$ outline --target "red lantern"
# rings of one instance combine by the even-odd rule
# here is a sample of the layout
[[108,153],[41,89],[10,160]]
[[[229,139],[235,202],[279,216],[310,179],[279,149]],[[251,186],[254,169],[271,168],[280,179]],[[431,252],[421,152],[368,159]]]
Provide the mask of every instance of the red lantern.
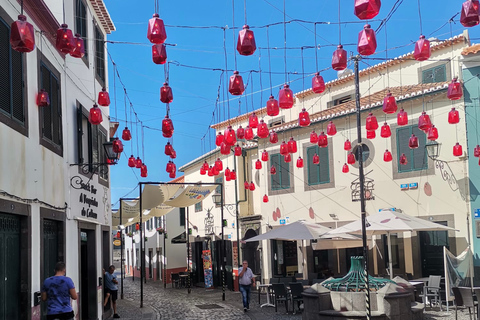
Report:
[[258,137],[264,139],[262,138],[266,138],[269,136],[269,132],[268,125],[264,122],[263,118],[259,123],[257,131],[257,135]]
[[288,142],[288,152],[291,153],[296,153],[297,151],[297,144],[293,137],[292,136]]
[[270,173],[271,175],[275,175],[276,173],[276,167],[272,165],[270,169]]
[[171,103],[173,100],[173,94],[172,89],[168,84],[166,81],[163,86],[160,90],[160,98],[161,102],[166,103]]
[[269,142],[273,144],[278,143],[278,136],[276,132],[272,131],[271,130],[269,137]]
[[160,44],[164,43],[167,37],[165,28],[163,20],[159,18],[159,14],[155,13],[151,19],[149,19],[147,34],[147,37],[151,43]]
[[204,161],[203,166],[202,164],[202,168],[205,170],[208,170],[209,169],[209,165],[208,165],[207,161]]
[[229,92],[233,95],[242,95],[245,89],[244,90],[244,85],[242,76],[240,76],[238,71],[234,71],[234,74],[230,77],[229,88]]
[[247,140],[252,140],[254,137],[253,129],[249,126],[247,124],[247,127],[245,129],[245,133],[244,138]]
[[174,172],[169,173],[169,178],[174,179],[176,176],[176,171],[172,171]]
[[203,165],[200,169],[200,173],[201,175],[205,175],[206,173],[206,171],[203,167]]
[[369,131],[373,131],[377,129],[378,129],[378,123],[376,117],[372,114],[374,113],[369,113],[369,114],[366,119],[366,130]]
[[472,27],[478,25],[480,21],[479,18],[479,1],[477,0],[466,0],[462,5],[460,21],[461,23],[464,27]]
[[328,146],[328,138],[323,131],[318,135],[318,146],[324,148]]
[[348,138],[344,143],[344,150],[346,151],[350,151],[351,149],[351,143]]
[[280,154],[285,156],[285,155],[289,153],[288,146],[288,145],[284,140],[280,146]]
[[302,158],[300,156],[297,160],[296,164],[297,168],[303,168],[304,166],[304,162]]
[[318,142],[318,136],[316,132],[314,131],[316,130],[312,130],[311,134],[310,135],[310,143],[314,144]]
[[103,120],[101,111],[96,104],[90,109],[89,116],[89,122],[93,125],[99,125]]
[[391,131],[389,126],[386,121],[383,126],[381,128],[381,134],[380,134],[382,138],[387,138],[391,136]]
[[279,107],[283,109],[291,109],[294,103],[294,95],[292,90],[290,89],[288,84],[284,84],[284,86],[279,92]]
[[344,70],[347,66],[347,52],[344,50],[342,45],[338,45],[336,50],[334,52],[332,58],[332,68],[337,71],[339,71]]
[[477,145],[474,149],[474,156],[476,157],[480,157],[480,145]]
[[211,165],[208,170],[208,176],[214,176],[214,173],[213,168]]
[[222,133],[220,132],[219,132],[216,137],[215,142],[216,146],[220,146],[223,141],[224,143],[224,137]]
[[212,172],[213,176],[215,176],[219,175],[220,172],[215,166],[214,164],[212,167]]
[[164,137],[167,138],[171,138],[173,134],[174,130],[173,122],[172,121],[167,114],[164,119],[162,121],[162,132]]
[[392,155],[391,152],[387,149],[384,153],[384,154],[383,158],[385,162],[389,162],[392,161],[393,157],[392,159]]
[[25,15],[19,15],[18,20],[12,23],[10,31],[10,43],[13,49],[19,52],[30,52],[34,50],[35,46],[35,35],[33,25],[27,22]]
[[337,131],[335,124],[334,125],[333,121],[330,121],[328,125],[327,126],[327,135],[333,136],[334,135],[338,132]]
[[448,116],[448,123],[451,124],[455,124],[459,123],[459,112],[453,107],[449,113]]
[[400,156],[399,161],[399,162],[401,165],[405,165],[409,162],[408,161],[405,154],[404,153]]
[[226,130],[224,132],[224,136],[223,134],[224,141],[228,146],[232,146],[235,145],[236,141],[235,131],[233,130],[231,126],[228,126]]
[[240,31],[239,32],[237,44],[237,51],[238,51],[240,55],[248,56],[253,54],[254,53],[256,49],[256,45],[253,31],[249,30],[249,26],[248,25],[244,25],[242,30]]
[[358,36],[358,40],[357,49],[360,55],[364,55],[366,56],[374,54],[377,46],[375,32],[370,26],[371,25],[367,24],[363,27],[365,28],[360,32]]
[[169,155],[171,155],[173,150],[173,146],[169,143],[171,142],[167,142],[166,146],[165,144],[165,149],[164,151],[165,155],[171,156]]
[[174,150],[172,150],[172,154],[170,156],[171,159],[175,159],[176,157],[176,151]]
[[267,195],[265,194],[263,197],[263,201],[264,203],[268,203],[269,199]]
[[406,111],[402,108],[401,109],[397,115],[397,125],[401,126],[409,124],[408,123],[408,115]]
[[230,181],[231,179],[231,173],[229,168],[227,167],[224,173],[224,174],[226,181]]
[[374,139],[376,136],[376,132],[373,130],[367,130],[366,137],[368,139]]
[[36,100],[37,106],[42,107],[48,106],[50,105],[50,101],[48,93],[43,89],[41,89],[37,95],[37,99]]
[[353,153],[354,152],[349,152],[347,156],[347,163],[351,165],[355,163],[355,157]]
[[252,128],[257,128],[258,126],[258,118],[255,113],[254,111],[251,115],[250,113],[249,120],[249,126]]
[[98,99],[98,104],[101,106],[105,106],[103,107],[109,106],[110,102],[110,100],[108,92],[107,93],[106,88],[102,88],[102,91],[99,92]]
[[349,168],[347,164],[348,163],[345,163],[342,168],[342,172],[344,173],[348,173],[349,172]]
[[260,160],[258,158],[255,163],[255,169],[259,170],[262,169],[262,164]]
[[218,159],[216,160],[214,165],[216,170],[220,172],[221,171],[223,170],[223,163],[220,158],[216,158]]
[[314,164],[319,164],[320,159],[319,158],[318,154],[316,153],[315,153],[312,158],[313,165]]
[[362,20],[366,20],[371,19],[378,15],[381,5],[381,1],[379,0],[355,0],[354,9],[354,13],[358,18]]
[[138,157],[136,159],[135,167],[137,168],[141,168],[142,162],[143,164],[142,160]]
[[240,139],[244,139],[245,133],[245,131],[241,125],[237,128],[237,138]]
[[122,139],[125,141],[130,141],[132,137],[131,134],[130,129],[129,131],[128,127],[124,127],[126,128],[122,131]]
[[447,97],[451,100],[459,100],[462,96],[463,94],[462,85],[459,81],[458,83],[456,76],[449,85],[448,88]]
[[136,223],[135,228],[136,231],[140,230],[140,224],[138,223]]
[[437,140],[439,135],[438,136],[438,131],[434,124],[433,126],[428,130],[427,139],[432,141]]
[[309,114],[304,107],[301,112],[299,114],[299,119],[298,121],[300,126],[305,127],[310,125],[310,118]]
[[236,174],[235,170],[232,170],[230,173],[230,179],[234,181],[235,179],[236,181]]
[[272,96],[271,95],[268,101],[267,100],[267,105],[266,107],[267,111],[267,115],[272,116],[277,116],[279,113],[279,108],[278,101]]
[[241,156],[242,154],[242,148],[237,144],[235,148],[234,149],[234,155],[237,156]]
[[290,154],[286,154],[284,157],[284,162],[286,163],[290,163],[291,161],[291,154],[289,153]]
[[165,44],[155,44],[153,45],[152,46],[152,59],[155,64],[165,64],[167,59],[167,55],[166,48]]
[[135,167],[135,158],[132,154],[131,156],[128,160],[128,166],[132,168]]
[[322,76],[318,73],[320,72],[316,72],[315,76],[312,79],[312,91],[317,94],[320,94],[324,92],[326,87],[325,86],[324,80]]
[[392,94],[390,91],[384,99],[383,106],[383,112],[387,114],[391,114],[396,112],[397,110],[397,106],[395,98]]
[[411,149],[415,149],[419,147],[418,139],[413,133],[409,140],[409,148]]
[[56,44],[56,48],[63,53],[68,54],[74,49],[74,40],[72,31],[69,29],[67,24],[62,24],[58,30],[57,29]]
[[429,40],[426,40],[424,35],[421,35],[415,46],[414,55],[415,60],[420,61],[424,61],[429,59],[431,55],[431,51],[430,44]]
[[124,152],[123,151],[123,143],[117,138],[115,138],[112,144],[112,146],[113,152],[118,153]]
[[229,155],[231,151],[230,145],[229,147],[225,142],[222,142],[220,146],[220,153],[223,155]]
[[419,117],[418,128],[423,131],[426,132],[432,127],[432,124],[429,117],[426,113],[427,112],[422,112],[421,116]]
[[85,54],[84,40],[83,39],[79,33],[75,34],[74,43],[74,47],[72,51],[71,50],[70,55],[76,58],[82,58]]
[[149,175],[148,174],[147,166],[144,164],[143,163],[140,169],[141,171],[141,177],[145,178]]
[[252,182],[254,181],[252,181],[249,186],[249,190],[252,191],[256,190],[255,189],[255,184]]
[[267,151],[265,150],[264,150],[261,155],[261,160],[265,162],[269,160],[269,155]]
[[462,147],[459,143],[458,141],[453,148],[453,155],[457,157],[459,157],[463,155],[463,152]]

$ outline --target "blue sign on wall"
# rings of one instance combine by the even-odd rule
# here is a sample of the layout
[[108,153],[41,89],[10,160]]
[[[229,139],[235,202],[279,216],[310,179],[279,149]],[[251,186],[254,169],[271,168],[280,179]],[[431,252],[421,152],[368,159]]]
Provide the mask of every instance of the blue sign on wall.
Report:
[[409,185],[407,184],[402,184],[400,186],[402,191],[403,190],[408,190],[409,189]]
[[475,219],[480,219],[480,209],[474,209],[474,215]]
[[286,221],[285,219],[281,219],[279,220],[280,224],[281,225],[285,225]]
[[410,189],[417,189],[418,187],[418,183],[410,183],[409,186]]

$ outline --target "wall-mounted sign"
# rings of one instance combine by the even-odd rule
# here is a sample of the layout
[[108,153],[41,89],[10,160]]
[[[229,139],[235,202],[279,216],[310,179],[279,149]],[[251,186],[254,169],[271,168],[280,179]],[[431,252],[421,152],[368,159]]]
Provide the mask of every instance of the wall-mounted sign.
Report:
[[113,241],[113,245],[116,246],[120,246],[121,244],[121,240],[117,239]]
[[410,183],[409,185],[409,189],[414,190],[414,189],[418,189],[418,183]]
[[232,235],[230,234],[228,234],[228,239],[231,239],[232,237]]
[[474,209],[474,218],[476,219],[480,219],[480,209]]
[[79,197],[79,203],[83,206],[81,212],[81,216],[86,217],[97,219],[99,215],[93,209],[98,208],[99,204],[97,200],[97,189],[92,185],[88,182],[84,182],[80,176],[73,176],[70,183],[72,188],[79,190],[83,190]]
[[286,220],[285,219],[281,219],[279,220],[280,224],[281,225],[285,225],[286,224]]
[[408,190],[409,189],[409,185],[407,184],[401,184],[400,186],[401,190]]

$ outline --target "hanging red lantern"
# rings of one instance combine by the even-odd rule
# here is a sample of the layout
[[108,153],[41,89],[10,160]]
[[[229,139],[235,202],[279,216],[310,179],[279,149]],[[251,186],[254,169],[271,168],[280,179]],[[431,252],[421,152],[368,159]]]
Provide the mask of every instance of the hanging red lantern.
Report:
[[474,157],[480,157],[480,145],[477,145],[474,149]]
[[257,131],[257,135],[258,137],[264,139],[262,138],[266,138],[269,136],[269,132],[268,125],[264,122],[263,118],[259,123]]
[[406,155],[403,152],[399,159],[399,163],[402,165],[406,165],[408,162]]
[[120,139],[117,138],[116,137],[112,143],[112,146],[113,152],[118,153],[122,153],[124,148],[123,145],[123,144]]
[[71,53],[74,48],[74,40],[72,31],[69,29],[67,24],[62,24],[58,30],[57,28],[56,43],[56,48],[63,53],[67,54]]
[[74,38],[73,41],[74,46],[72,51],[70,53],[71,56],[76,58],[80,58],[84,57],[85,53],[84,41],[80,34],[76,33]]
[[258,122],[259,124],[258,118],[255,113],[254,111],[251,115],[250,113],[249,120],[249,126],[252,128],[257,128],[258,126]]
[[458,141],[454,146],[453,149],[453,155],[457,157],[459,157],[463,155],[463,152],[462,147],[459,143]]
[[214,173],[213,168],[211,165],[208,170],[207,175],[212,177],[213,175],[214,177]]
[[298,160],[297,158],[296,167],[298,168],[302,168],[304,167],[304,163],[303,159],[299,156]]
[[166,81],[161,88],[160,91],[160,98],[161,102],[166,103],[171,103],[173,100],[173,94],[172,89],[168,84]]
[[386,121],[381,128],[380,134],[382,138],[387,138],[391,136],[391,131],[389,126]]
[[174,130],[173,122],[172,121],[167,114],[164,119],[162,121],[162,132],[164,137],[167,138],[171,138],[173,134]]
[[89,116],[89,122],[93,125],[99,125],[103,120],[102,113],[100,109],[96,104],[90,109]]
[[256,49],[256,45],[253,31],[250,30],[248,25],[244,25],[242,30],[239,31],[239,33],[237,43],[237,51],[238,51],[240,55],[248,56],[253,54],[254,53]]
[[159,14],[158,13],[154,13],[152,18],[150,19],[149,20],[148,24],[147,37],[151,43],[160,44],[164,43],[167,37],[165,28],[163,20],[159,18]]
[[231,179],[231,173],[229,168],[228,167],[225,169],[224,176],[226,180],[226,181],[230,181]]
[[405,112],[403,108],[402,107],[397,115],[397,125],[401,126],[409,124],[408,123],[408,115],[406,111]]
[[344,150],[346,151],[350,151],[351,149],[351,143],[348,138],[344,143]]
[[268,203],[269,199],[267,195],[265,194],[263,197],[263,201],[264,203]]
[[347,65],[347,52],[344,50],[342,45],[338,45],[336,50],[334,52],[332,58],[332,68],[337,71],[340,71],[346,69]]
[[312,79],[312,91],[317,94],[320,94],[324,92],[326,87],[325,88],[325,83],[323,77],[318,73],[320,72],[316,72],[315,76]]
[[255,189],[255,184],[252,182],[254,181],[252,181],[249,186],[249,190],[252,191],[256,190]]
[[141,168],[142,163],[143,163],[141,159],[138,157],[136,158],[135,167],[137,168]]
[[236,137],[235,132],[232,128],[231,126],[228,126],[226,130],[224,132],[224,136],[223,134],[224,141],[228,146],[232,146],[235,145],[236,141]]
[[132,137],[131,134],[130,129],[129,131],[128,127],[124,127],[126,128],[122,131],[122,139],[125,141],[130,141]]
[[378,15],[381,5],[381,1],[379,0],[355,0],[354,9],[354,14],[361,20],[368,20],[373,18]]
[[373,131],[377,129],[378,129],[378,123],[376,117],[372,114],[374,113],[369,113],[369,114],[366,119],[366,130],[369,131]]
[[202,164],[202,168],[205,170],[208,170],[209,169],[209,165],[208,165],[207,161],[204,161],[203,166]]
[[312,158],[312,163],[315,164],[319,164],[320,161],[319,157],[317,153],[315,153]]
[[203,165],[200,169],[200,173],[201,175],[205,175],[206,173],[206,171],[203,167]]
[[346,162],[342,167],[342,172],[344,173],[348,173],[349,171],[349,167]]
[[247,125],[246,129],[245,127],[245,131],[244,138],[247,140],[252,140],[254,137],[253,129],[251,127]]
[[272,116],[277,116],[279,113],[279,108],[278,101],[273,97],[275,96],[270,96],[266,106],[267,111],[267,115]]
[[262,164],[260,160],[258,158],[255,163],[255,169],[259,170],[262,169]]
[[172,152],[170,156],[171,159],[175,159],[176,157],[176,151],[174,150],[172,150]]
[[102,91],[99,92],[98,99],[98,104],[101,106],[105,106],[103,107],[109,106],[110,102],[110,100],[108,92],[107,93],[105,86],[104,88],[103,86]]
[[229,147],[225,142],[222,142],[220,146],[220,153],[223,155],[229,155],[231,151],[230,145]]
[[149,175],[148,174],[147,166],[144,164],[143,163],[140,169],[141,171],[141,177],[145,178]]
[[174,172],[169,173],[169,177],[170,179],[174,179],[176,176],[176,171],[172,171]]
[[237,128],[237,139],[244,139],[245,133],[245,131],[241,125]]
[[414,51],[414,56],[415,60],[420,61],[424,61],[429,59],[431,55],[431,51],[430,44],[429,40],[425,39],[425,35],[421,35],[419,39],[416,43]]
[[132,154],[130,158],[129,156],[128,163],[128,167],[132,167],[131,168],[135,167],[135,158]]
[[416,137],[413,133],[411,137],[410,136],[409,142],[408,144],[410,149],[415,149],[419,147],[418,137]]
[[171,142],[167,142],[166,146],[165,144],[165,149],[164,151],[165,155],[171,156],[169,155],[171,155],[173,150],[173,146],[169,143]]
[[288,144],[284,141],[283,141],[280,146],[280,153],[281,155],[285,155],[289,153],[288,148]]
[[265,150],[264,150],[261,155],[261,160],[265,162],[269,160],[269,155],[267,151]]
[[432,141],[437,140],[439,135],[438,136],[438,131],[434,124],[433,126],[428,130],[427,139]]
[[366,137],[368,139],[374,139],[376,136],[376,131],[372,130],[367,130]]
[[19,52],[30,52],[34,50],[35,46],[35,35],[33,25],[27,22],[25,15],[18,15],[18,20],[12,23],[10,31],[10,43],[13,49]]
[[140,229],[140,224],[138,223],[136,223],[135,228],[136,231],[139,231]]
[[449,113],[448,116],[448,123],[451,124],[455,124],[459,123],[459,112],[453,107]]
[[360,32],[358,36],[358,40],[357,49],[360,55],[362,55],[366,56],[374,54],[377,46],[375,32],[368,23],[364,27],[364,29]]
[[294,103],[294,95],[292,90],[290,89],[288,84],[284,84],[284,86],[279,92],[279,107],[283,109],[291,109]]
[[307,112],[305,108],[302,108],[302,110],[299,114],[299,117],[298,122],[300,126],[304,127],[309,126],[311,121],[310,122],[310,117],[308,112]]
[[241,75],[240,76],[238,71],[234,71],[234,74],[230,77],[229,88],[229,92],[233,95],[242,95],[245,89],[244,90],[244,85],[242,76]]
[[45,107],[50,105],[50,101],[48,93],[43,89],[42,89],[38,92],[36,102],[38,107]]
[[478,25],[480,21],[479,18],[479,9],[480,5],[478,0],[466,0],[462,5],[460,21],[461,23],[464,27],[472,27]]
[[275,175],[276,173],[276,168],[273,164],[270,169],[270,173],[271,175]]
[[354,152],[349,152],[347,156],[347,163],[351,165],[355,163],[356,159],[355,161],[355,157],[353,153]]
[[284,157],[284,162],[286,163],[290,163],[291,161],[291,154],[289,153],[290,154],[286,154]]
[[216,158],[218,159],[216,160],[214,165],[216,170],[220,172],[221,171],[223,170],[223,163],[220,158]]
[[328,125],[327,126],[327,135],[333,136],[334,135],[338,132],[337,131],[335,124],[334,125],[333,121],[330,121]]
[[274,144],[278,143],[278,136],[276,132],[272,131],[271,130],[269,137],[269,139],[270,143]]
[[426,112],[422,112],[421,116],[419,117],[418,126],[419,129],[425,132],[429,132],[428,131],[432,126],[429,115],[426,114]]
[[310,143],[314,144],[318,142],[318,136],[316,132],[314,131],[316,130],[312,130],[312,132],[310,134]]
[[235,170],[232,170],[230,174],[230,179],[233,181],[237,180],[236,179],[236,174]]
[[392,155],[391,152],[387,149],[384,153],[384,154],[383,158],[385,162],[389,162],[392,161],[393,157],[392,159]]
[[383,112],[387,114],[392,114],[396,112],[397,110],[397,105],[395,97],[389,92],[384,99],[383,106]]
[[166,48],[165,44],[155,44],[153,45],[152,46],[152,61],[156,64],[165,64],[167,59],[167,55]]
[[241,156],[242,154],[242,148],[237,144],[235,148],[234,149],[234,155],[237,156]]
[[296,153],[297,151],[297,144],[293,137],[292,136],[288,142],[288,152],[291,153]]
[[328,138],[323,131],[318,135],[318,145],[319,147],[324,148],[328,146]]
[[217,169],[215,165],[213,165],[212,168],[212,172],[214,176],[220,175],[218,174],[221,172]]
[[462,83],[458,82],[458,79],[455,77],[449,85],[448,88],[447,97],[451,100],[458,100],[462,97],[463,93],[462,87]]

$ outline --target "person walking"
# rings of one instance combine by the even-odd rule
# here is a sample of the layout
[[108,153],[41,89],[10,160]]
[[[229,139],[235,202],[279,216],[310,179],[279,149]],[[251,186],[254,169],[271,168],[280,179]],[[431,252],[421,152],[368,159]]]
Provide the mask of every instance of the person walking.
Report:
[[55,267],[55,275],[46,279],[44,282],[41,292],[41,297],[43,301],[47,301],[47,313],[46,320],[74,320],[74,313],[71,304],[71,299],[77,300],[77,295],[74,284],[71,278],[65,276],[66,272],[66,266],[64,262],[58,262]]
[[106,306],[108,302],[110,297],[112,302],[113,310],[114,313],[113,318],[119,318],[121,317],[117,314],[116,307],[116,302],[118,295],[118,288],[117,286],[118,282],[116,276],[113,274],[115,270],[115,267],[116,266],[112,265],[108,268],[108,272],[105,272],[105,290],[106,294],[104,302],[104,306]]
[[243,305],[244,307],[244,312],[248,312],[246,311],[249,310],[250,297],[251,289],[252,282],[254,281],[254,275],[252,271],[248,266],[248,263],[245,259],[242,263],[242,267],[240,267],[238,271],[239,273],[239,288],[242,294]]

